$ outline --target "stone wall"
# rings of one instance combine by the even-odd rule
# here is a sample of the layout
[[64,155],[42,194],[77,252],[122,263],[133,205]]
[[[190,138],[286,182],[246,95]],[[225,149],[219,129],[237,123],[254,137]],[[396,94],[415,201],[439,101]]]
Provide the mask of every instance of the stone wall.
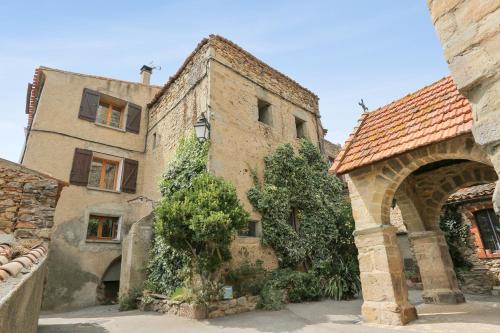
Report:
[[46,257],[42,257],[37,265],[36,263],[27,274],[21,274],[17,277],[12,277],[8,280],[0,284],[0,333],[12,333],[16,332],[29,333],[34,333],[37,331],[39,314],[41,306],[44,283],[46,277],[47,271]]
[[49,176],[45,176],[14,163],[0,159],[0,234],[11,234],[16,238],[39,238],[45,240],[50,239],[51,232],[50,231],[53,225],[55,208],[59,193],[59,182]]
[[238,314],[255,310],[259,301],[259,296],[243,296],[236,299],[224,300],[213,302],[207,305],[194,304],[187,302],[170,300],[161,295],[152,294],[149,301],[146,303],[142,302],[140,305],[141,310],[146,311],[152,311],[171,314],[192,319],[197,319],[216,318],[228,315]]

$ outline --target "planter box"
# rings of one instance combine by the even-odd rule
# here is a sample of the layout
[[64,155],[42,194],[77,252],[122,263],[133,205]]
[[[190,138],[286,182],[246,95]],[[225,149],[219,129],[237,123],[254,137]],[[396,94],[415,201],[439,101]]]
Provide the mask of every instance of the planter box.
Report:
[[197,320],[209,318],[214,318],[251,311],[255,310],[259,300],[259,296],[245,296],[235,299],[227,300],[223,300],[211,303],[207,306],[179,301],[173,301],[166,298],[166,296],[151,294],[152,301],[146,304],[142,300],[139,307],[141,311],[153,311],[161,313],[166,313]]

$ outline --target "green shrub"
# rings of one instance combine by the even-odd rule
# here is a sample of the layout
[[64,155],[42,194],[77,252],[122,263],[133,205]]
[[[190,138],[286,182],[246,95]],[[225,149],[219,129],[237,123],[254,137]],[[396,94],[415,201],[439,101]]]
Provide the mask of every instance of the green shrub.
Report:
[[468,270],[473,266],[465,257],[463,253],[466,249],[470,249],[473,247],[470,243],[470,227],[462,221],[462,215],[458,209],[458,205],[448,205],[443,208],[440,218],[440,227],[444,234],[455,269],[460,270]]
[[284,306],[284,291],[276,288],[270,285],[265,285],[261,291],[260,298],[258,305],[258,308],[274,311],[282,309]]
[[266,281],[268,273],[263,267],[263,262],[257,259],[256,263],[251,263],[247,260],[241,264],[241,266],[235,269],[228,270],[225,277],[225,283],[233,287],[233,291],[236,297],[248,295],[259,295]]
[[138,302],[138,298],[142,296],[142,291],[139,289],[132,289],[128,294],[124,295],[120,295],[118,299],[119,307],[119,311],[127,311],[135,309],[137,309]]

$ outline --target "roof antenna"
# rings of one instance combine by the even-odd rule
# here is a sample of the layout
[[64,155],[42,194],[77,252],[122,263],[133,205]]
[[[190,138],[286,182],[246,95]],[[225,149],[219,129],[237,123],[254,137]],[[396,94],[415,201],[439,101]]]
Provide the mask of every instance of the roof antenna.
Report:
[[367,112],[368,110],[368,108],[365,104],[362,98],[361,101],[357,104],[360,105],[362,107],[363,111],[363,112]]
[[159,66],[154,65],[154,63],[152,60],[148,65],[150,68],[151,66],[151,69],[161,70],[162,69],[161,66],[157,65]]

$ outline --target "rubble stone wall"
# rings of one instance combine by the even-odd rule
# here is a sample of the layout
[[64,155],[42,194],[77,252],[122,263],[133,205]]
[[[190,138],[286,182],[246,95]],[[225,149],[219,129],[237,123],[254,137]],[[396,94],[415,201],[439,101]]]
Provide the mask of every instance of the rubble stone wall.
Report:
[[53,224],[55,208],[59,189],[58,181],[52,178],[44,176],[14,163],[0,159],[0,234],[12,234],[16,238],[38,238],[46,240],[50,239],[50,230]]

